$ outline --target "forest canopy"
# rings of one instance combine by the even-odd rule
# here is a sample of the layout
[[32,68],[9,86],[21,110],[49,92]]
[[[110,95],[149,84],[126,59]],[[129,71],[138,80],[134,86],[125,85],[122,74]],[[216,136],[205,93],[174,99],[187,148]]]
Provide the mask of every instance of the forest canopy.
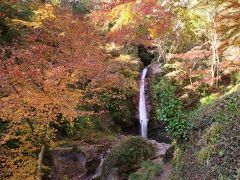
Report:
[[[38,175],[38,159],[42,149],[54,147],[61,140],[79,135],[83,137],[93,132],[115,134],[122,132],[135,124],[139,73],[143,65],[138,56],[137,49],[144,46],[157,62],[161,62],[167,81],[159,80],[158,84],[164,83],[171,91],[165,92],[154,92],[158,95],[163,95],[168,100],[167,105],[172,106],[172,100],[175,95],[179,116],[171,116],[172,112],[164,111],[164,103],[157,102],[158,112],[165,113],[180,124],[180,128],[168,120],[170,132],[177,142],[188,138],[190,126],[185,120],[181,121],[185,116],[181,109],[192,109],[212,98],[220,96],[240,82],[240,4],[239,0],[196,0],[192,1],[180,0],[75,0],[40,0],[36,1],[26,0],[0,0],[0,146],[0,158],[5,163],[0,165],[0,179],[18,178],[23,179],[35,179]],[[50,170],[46,162],[39,171],[48,175]],[[156,85],[155,91],[167,91],[164,86]],[[172,88],[166,82],[172,83],[176,88]]]

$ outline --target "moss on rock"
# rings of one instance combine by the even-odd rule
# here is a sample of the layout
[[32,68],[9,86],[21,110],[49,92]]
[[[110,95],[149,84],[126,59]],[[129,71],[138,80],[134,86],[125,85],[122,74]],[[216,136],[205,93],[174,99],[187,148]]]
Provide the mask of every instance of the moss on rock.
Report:
[[100,179],[105,179],[111,174],[112,170],[117,169],[119,175],[123,176],[128,175],[138,168],[139,168],[142,162],[154,156],[155,152],[155,149],[152,144],[149,143],[144,139],[140,137],[129,137],[124,140],[115,148],[112,151],[108,156],[105,161],[103,165],[102,174],[102,178]]

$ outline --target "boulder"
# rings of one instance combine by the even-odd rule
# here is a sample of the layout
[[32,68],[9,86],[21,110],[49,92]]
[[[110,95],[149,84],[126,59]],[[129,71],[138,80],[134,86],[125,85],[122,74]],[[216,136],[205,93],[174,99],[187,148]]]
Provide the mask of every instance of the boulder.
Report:
[[135,170],[139,168],[142,162],[145,161],[150,158],[155,156],[155,149],[153,145],[145,139],[140,137],[126,137],[112,150],[106,158],[103,164],[102,169],[102,174],[100,179],[113,179],[117,177],[124,177],[135,171]]
[[161,143],[158,142],[154,140],[148,140],[148,142],[150,142],[155,148],[156,152],[155,157],[164,157],[166,153],[172,146],[171,144]]

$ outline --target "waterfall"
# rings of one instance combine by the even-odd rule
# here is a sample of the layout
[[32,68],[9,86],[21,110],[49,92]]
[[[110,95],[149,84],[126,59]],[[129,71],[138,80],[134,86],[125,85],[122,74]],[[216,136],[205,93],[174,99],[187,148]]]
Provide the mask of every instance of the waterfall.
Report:
[[147,129],[148,121],[146,105],[145,88],[145,79],[147,72],[147,67],[145,67],[142,72],[141,77],[140,87],[140,91],[139,108],[139,117],[141,128],[141,136],[147,138]]

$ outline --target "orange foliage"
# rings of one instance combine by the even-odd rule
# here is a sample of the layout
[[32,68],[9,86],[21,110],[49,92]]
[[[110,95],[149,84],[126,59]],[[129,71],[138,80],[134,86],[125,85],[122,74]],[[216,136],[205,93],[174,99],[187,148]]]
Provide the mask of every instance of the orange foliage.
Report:
[[[101,27],[108,24],[107,35],[112,41],[122,44],[132,42],[130,43],[135,43],[150,44],[154,39],[162,37],[170,28],[172,15],[171,12],[166,10],[158,1],[154,0],[145,0],[140,3],[137,3],[133,1],[114,1],[111,5],[104,9],[104,8],[94,12],[91,16],[93,23],[94,24]],[[114,24],[117,18],[122,18],[120,17],[112,17],[111,15],[117,8],[123,8],[120,10],[123,14],[125,11],[131,11],[127,15],[131,17],[128,23],[123,25],[118,28],[111,29],[111,25],[109,28],[109,24]],[[129,8],[129,6],[134,6],[130,10],[125,8]],[[124,14],[120,15],[120,16],[124,16]]]
[[[125,90],[129,84],[124,83],[125,79],[120,72],[112,72],[112,66],[109,66],[105,49],[106,40],[95,30],[86,17],[73,16],[71,11],[55,9],[54,14],[57,18],[43,22],[44,26],[40,28],[33,29],[31,33],[25,37],[24,46],[15,44],[11,47],[3,47],[0,53],[0,118],[1,122],[8,122],[10,125],[7,133],[0,137],[0,144],[8,149],[9,153],[15,153],[19,156],[9,156],[5,163],[12,166],[10,169],[5,169],[4,174],[0,174],[0,176],[8,178],[12,171],[23,179],[31,177],[35,179],[36,156],[42,144],[47,144],[51,143],[55,136],[55,129],[50,127],[52,122],[57,123],[56,120],[60,114],[62,119],[66,119],[71,124],[79,116],[89,114],[97,114],[108,113],[107,106],[99,98],[101,93],[106,93],[113,94],[112,89]],[[86,102],[92,106],[97,105],[101,107],[98,111],[88,111],[82,110],[76,107],[82,106]],[[9,149],[5,145],[15,139],[20,143],[20,148],[16,149]],[[31,158],[21,154],[22,150],[32,154]],[[112,99],[116,96],[123,98],[120,94],[111,95]],[[85,98],[89,95],[96,93],[92,98]],[[19,163],[10,163],[11,159]],[[21,132],[21,135],[16,136],[16,132]],[[22,172],[17,173],[20,166]]]

